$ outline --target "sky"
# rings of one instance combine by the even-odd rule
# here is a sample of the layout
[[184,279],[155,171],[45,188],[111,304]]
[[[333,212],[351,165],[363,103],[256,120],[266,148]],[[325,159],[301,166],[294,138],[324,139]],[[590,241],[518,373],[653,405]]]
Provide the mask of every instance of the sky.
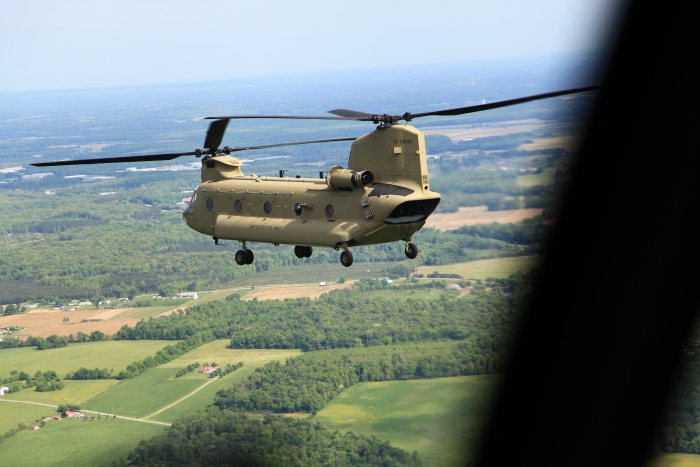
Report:
[[193,82],[296,72],[331,71],[405,66],[515,57],[601,48],[607,44],[623,0],[401,0],[336,2],[311,0],[285,1],[257,0],[253,2],[211,0],[200,2],[176,0],[62,1],[25,0],[21,1],[0,0],[0,92],[92,88]]

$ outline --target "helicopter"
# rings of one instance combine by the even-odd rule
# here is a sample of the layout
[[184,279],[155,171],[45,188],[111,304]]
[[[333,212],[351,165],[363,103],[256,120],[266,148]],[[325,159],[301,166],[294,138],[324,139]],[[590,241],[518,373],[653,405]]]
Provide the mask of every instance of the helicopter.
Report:
[[[454,116],[500,108],[537,100],[596,90],[600,86],[589,86],[470,106],[412,114],[408,112],[400,115],[374,114],[345,109],[329,110],[334,116],[243,115],[204,117],[212,121],[208,129],[203,148],[188,152],[33,163],[35,167],[171,160],[183,156],[201,157],[201,182],[182,214],[185,223],[193,230],[212,237],[216,245],[221,240],[241,241],[241,249],[236,252],[235,260],[238,265],[251,265],[254,261],[254,252],[247,247],[248,242],[294,245],[294,253],[299,258],[310,258],[314,247],[329,247],[341,252],[340,263],[347,268],[354,262],[350,247],[403,241],[406,258],[417,258],[418,250],[411,237],[422,228],[441,200],[440,194],[430,189],[424,133],[409,124],[413,119],[428,116]],[[373,132],[357,138],[337,138],[240,147],[221,146],[228,122],[239,119],[286,119],[366,121],[378,125]],[[280,169],[279,176],[246,175],[241,171],[242,161],[230,155],[239,151],[352,140],[347,167],[335,166],[317,178],[284,177],[286,171]]]

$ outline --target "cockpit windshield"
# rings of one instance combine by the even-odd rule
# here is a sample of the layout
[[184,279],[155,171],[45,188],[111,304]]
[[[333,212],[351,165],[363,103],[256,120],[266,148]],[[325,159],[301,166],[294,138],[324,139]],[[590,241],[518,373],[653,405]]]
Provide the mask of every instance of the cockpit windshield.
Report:
[[191,218],[195,204],[196,200],[196,192],[195,192],[189,201],[189,204],[185,199],[185,207],[183,211],[183,217],[187,219]]

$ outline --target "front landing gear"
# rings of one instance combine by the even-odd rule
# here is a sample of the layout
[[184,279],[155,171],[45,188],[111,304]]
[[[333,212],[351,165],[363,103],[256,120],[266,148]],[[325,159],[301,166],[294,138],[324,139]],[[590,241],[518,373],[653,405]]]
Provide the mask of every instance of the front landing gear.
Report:
[[340,257],[340,261],[343,266],[348,267],[352,265],[353,261],[353,257],[352,253],[348,250],[346,250],[341,253]]
[[235,255],[235,260],[238,265],[249,265],[253,263],[254,259],[254,253],[246,247],[246,243],[242,242],[243,249],[237,251]]
[[417,247],[415,244],[411,243],[406,243],[405,248],[405,252],[406,256],[410,259],[414,259],[417,257],[418,251]]

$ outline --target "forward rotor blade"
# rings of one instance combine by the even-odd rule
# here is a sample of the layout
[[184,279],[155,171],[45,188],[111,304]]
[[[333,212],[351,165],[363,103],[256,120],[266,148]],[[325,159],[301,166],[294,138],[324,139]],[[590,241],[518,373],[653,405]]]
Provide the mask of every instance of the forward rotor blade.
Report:
[[601,89],[601,86],[591,86],[566,90],[547,93],[502,101],[465,107],[441,110],[429,112],[410,114],[410,119],[427,116],[450,116],[466,114],[515,105],[537,100],[550,98],[565,95],[584,92]]
[[220,119],[211,123],[207,132],[206,139],[205,138],[204,148],[214,151],[219,147],[222,141],[226,128],[228,124],[228,119]]
[[196,155],[196,152],[185,152],[183,153],[159,154],[135,156],[127,156],[106,158],[75,160],[48,162],[29,164],[36,167],[58,166],[75,165],[84,165],[108,163],[135,162],[171,160],[183,156]]
[[336,109],[327,112],[333,114],[343,117],[353,117],[351,118],[360,117],[371,118],[375,116],[373,114],[346,109]]
[[320,143],[330,142],[345,141],[353,141],[357,138],[338,138],[330,139],[314,140],[295,142],[282,143],[266,145],[230,148],[230,151],[233,152],[247,150],[260,149],[278,147],[285,146],[298,145]]
[[227,120],[234,119],[298,119],[307,120],[311,119],[316,120],[358,120],[358,118],[335,117],[321,116],[292,116],[270,115],[239,115],[237,116],[225,116],[209,117],[205,117],[205,119]]

